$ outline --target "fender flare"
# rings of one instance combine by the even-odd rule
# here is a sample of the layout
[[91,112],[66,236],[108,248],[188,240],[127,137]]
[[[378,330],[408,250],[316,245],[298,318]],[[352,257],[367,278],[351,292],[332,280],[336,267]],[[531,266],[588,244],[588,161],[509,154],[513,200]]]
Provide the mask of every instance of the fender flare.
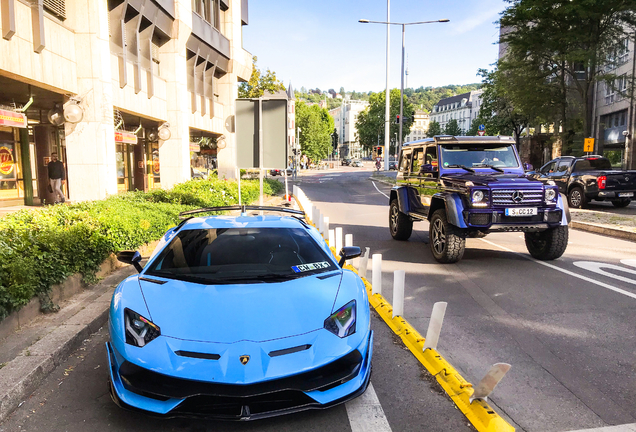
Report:
[[394,186],[390,192],[389,204],[396,199],[398,200],[398,208],[401,213],[408,214],[412,210],[409,198],[409,194],[417,193],[416,190],[407,186]]
[[562,209],[562,216],[560,224],[563,226],[568,226],[571,221],[571,216],[568,203],[567,197],[564,193],[559,193],[557,200],[557,208]]
[[430,210],[428,216],[428,220],[430,221],[433,213],[440,208],[445,208],[448,223],[460,228],[469,228],[464,220],[463,215],[464,206],[461,197],[457,193],[447,194],[436,193],[432,198]]

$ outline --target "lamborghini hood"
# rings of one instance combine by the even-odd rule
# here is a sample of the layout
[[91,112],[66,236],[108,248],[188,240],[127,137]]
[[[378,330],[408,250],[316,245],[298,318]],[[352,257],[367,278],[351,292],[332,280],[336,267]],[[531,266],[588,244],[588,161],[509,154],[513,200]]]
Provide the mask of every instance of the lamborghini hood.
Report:
[[331,313],[343,274],[320,279],[323,274],[277,283],[263,283],[224,285],[205,285],[175,280],[161,285],[143,280],[139,281],[152,321],[161,328],[161,335],[185,340],[221,343],[232,343],[245,340],[259,342],[299,335],[322,328],[325,320]]

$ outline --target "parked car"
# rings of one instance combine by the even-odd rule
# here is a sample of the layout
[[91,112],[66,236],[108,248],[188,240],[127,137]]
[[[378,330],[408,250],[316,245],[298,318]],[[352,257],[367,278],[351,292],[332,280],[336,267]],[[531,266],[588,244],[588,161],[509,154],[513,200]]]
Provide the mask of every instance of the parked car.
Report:
[[459,261],[463,256],[465,248],[465,239],[471,237],[482,237],[492,232],[523,232],[527,249],[533,257],[542,260],[551,260],[560,257],[566,249],[568,238],[569,209],[566,202],[553,182],[543,183],[524,174],[523,168],[511,137],[487,137],[438,136],[404,145],[401,152],[396,186],[392,188],[389,201],[389,226],[392,237],[397,240],[407,240],[411,235],[414,221],[429,220],[429,243],[433,257],[440,263],[451,263]]
[[395,161],[389,161],[389,170],[397,170],[397,162]]
[[352,162],[352,159],[348,158],[346,158],[341,160],[341,166],[350,166]]
[[[284,175],[284,171],[286,170],[279,169],[271,169],[269,172],[271,176],[280,176]],[[288,176],[292,176],[293,172],[294,171],[290,168],[287,168],[286,171],[287,175]]]
[[[250,420],[306,410],[327,408],[355,398],[365,392],[370,380],[373,336],[365,284],[357,274],[343,268],[345,261],[361,255],[359,247],[345,247],[340,251],[341,261],[337,261],[317,230],[303,221],[300,210],[275,209],[288,215],[246,216],[246,210],[272,211],[271,207],[230,206],[189,211],[179,214],[183,221],[164,235],[145,267],[141,268],[139,252],[127,251],[118,254],[119,261],[134,265],[140,273],[124,280],[115,290],[109,313],[110,340],[106,343],[111,397],[120,406],[167,417],[184,416],[203,416],[228,420]],[[197,216],[210,211],[242,210],[240,216]]]
[[363,162],[359,160],[356,160],[351,163],[351,166],[356,167],[362,167],[364,166]]
[[636,192],[636,171],[626,171],[612,169],[610,161],[600,156],[575,157],[569,156],[562,156],[549,162],[536,171],[532,173],[533,177],[545,182],[552,181],[558,186],[560,192],[567,195],[570,208],[585,208],[590,200],[603,201],[611,201],[615,207],[625,207],[630,204]]

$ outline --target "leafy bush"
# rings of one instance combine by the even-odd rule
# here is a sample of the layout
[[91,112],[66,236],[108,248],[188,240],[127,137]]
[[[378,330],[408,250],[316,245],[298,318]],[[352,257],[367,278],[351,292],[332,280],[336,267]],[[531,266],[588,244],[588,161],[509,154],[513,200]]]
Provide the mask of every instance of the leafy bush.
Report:
[[[29,302],[34,296],[48,293],[52,285],[59,284],[72,274],[79,273],[90,280],[110,253],[128,249],[135,249],[144,244],[158,239],[168,229],[177,223],[179,212],[195,208],[238,204],[238,182],[213,179],[206,180],[193,180],[177,185],[172,190],[154,190],[148,193],[134,192],[113,196],[103,200],[79,203],[66,206],[55,206],[42,209],[25,210],[0,218],[0,319]],[[259,197],[259,181],[242,181],[242,203],[249,204]],[[270,195],[278,193],[284,187],[277,181],[266,179],[264,185],[264,193]]]

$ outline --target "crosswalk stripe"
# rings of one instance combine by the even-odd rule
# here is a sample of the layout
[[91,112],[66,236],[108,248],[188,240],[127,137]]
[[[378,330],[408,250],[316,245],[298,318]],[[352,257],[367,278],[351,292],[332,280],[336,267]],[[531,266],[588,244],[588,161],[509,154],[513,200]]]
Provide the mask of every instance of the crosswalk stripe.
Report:
[[604,427],[589,429],[585,429],[573,431],[567,431],[570,432],[636,432],[636,423],[632,424],[627,424],[615,426]]
[[391,432],[390,426],[371,382],[369,385],[365,393],[357,398],[345,404],[347,413],[350,423],[352,432]]

